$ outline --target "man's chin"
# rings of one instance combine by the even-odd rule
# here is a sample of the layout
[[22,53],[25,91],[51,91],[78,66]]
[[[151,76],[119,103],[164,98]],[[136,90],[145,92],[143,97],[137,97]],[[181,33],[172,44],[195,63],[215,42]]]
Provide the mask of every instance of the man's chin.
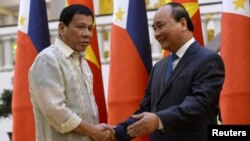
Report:
[[88,46],[83,46],[85,47],[79,47],[77,48],[79,53],[80,52],[86,51]]
[[167,46],[161,46],[162,50],[167,51],[169,51],[169,47]]

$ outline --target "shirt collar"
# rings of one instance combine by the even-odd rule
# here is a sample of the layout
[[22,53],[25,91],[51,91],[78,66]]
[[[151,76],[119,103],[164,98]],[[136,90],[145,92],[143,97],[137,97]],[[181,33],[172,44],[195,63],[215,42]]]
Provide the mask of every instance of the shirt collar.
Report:
[[78,56],[85,56],[85,54],[86,53],[82,52],[79,53],[75,51],[63,42],[61,39],[57,38],[55,40],[55,45],[59,48],[60,52],[61,50],[62,52],[67,58],[71,56],[73,54],[78,54]]
[[181,47],[176,53],[176,55],[180,58],[182,58],[186,51],[193,42],[195,42],[195,40],[193,36],[190,40],[189,40],[183,45]]

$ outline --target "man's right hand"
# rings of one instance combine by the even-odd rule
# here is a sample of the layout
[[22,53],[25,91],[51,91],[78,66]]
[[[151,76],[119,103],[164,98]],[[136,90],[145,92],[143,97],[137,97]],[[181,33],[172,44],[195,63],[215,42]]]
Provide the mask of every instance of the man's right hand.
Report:
[[104,123],[96,125],[91,124],[82,120],[80,124],[73,130],[81,134],[83,134],[90,137],[93,141],[115,141],[115,132],[112,126]]
[[97,130],[96,134],[92,136],[92,139],[95,141],[115,141],[115,132],[113,126],[103,123],[102,123],[98,125],[96,125],[97,129]]

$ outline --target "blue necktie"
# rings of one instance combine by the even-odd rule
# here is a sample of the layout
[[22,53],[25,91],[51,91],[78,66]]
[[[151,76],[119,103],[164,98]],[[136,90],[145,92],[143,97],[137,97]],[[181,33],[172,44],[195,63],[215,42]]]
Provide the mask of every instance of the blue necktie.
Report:
[[171,54],[170,58],[169,56],[169,61],[168,61],[166,74],[165,81],[165,85],[167,83],[172,73],[173,68],[173,64],[174,60],[178,58],[179,57],[175,54]]

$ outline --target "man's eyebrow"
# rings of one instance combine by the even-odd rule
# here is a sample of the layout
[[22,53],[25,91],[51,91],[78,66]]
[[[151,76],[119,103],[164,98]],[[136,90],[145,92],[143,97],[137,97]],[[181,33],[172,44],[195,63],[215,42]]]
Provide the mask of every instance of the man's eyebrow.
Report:
[[164,23],[163,21],[158,21],[153,24],[154,26]]

